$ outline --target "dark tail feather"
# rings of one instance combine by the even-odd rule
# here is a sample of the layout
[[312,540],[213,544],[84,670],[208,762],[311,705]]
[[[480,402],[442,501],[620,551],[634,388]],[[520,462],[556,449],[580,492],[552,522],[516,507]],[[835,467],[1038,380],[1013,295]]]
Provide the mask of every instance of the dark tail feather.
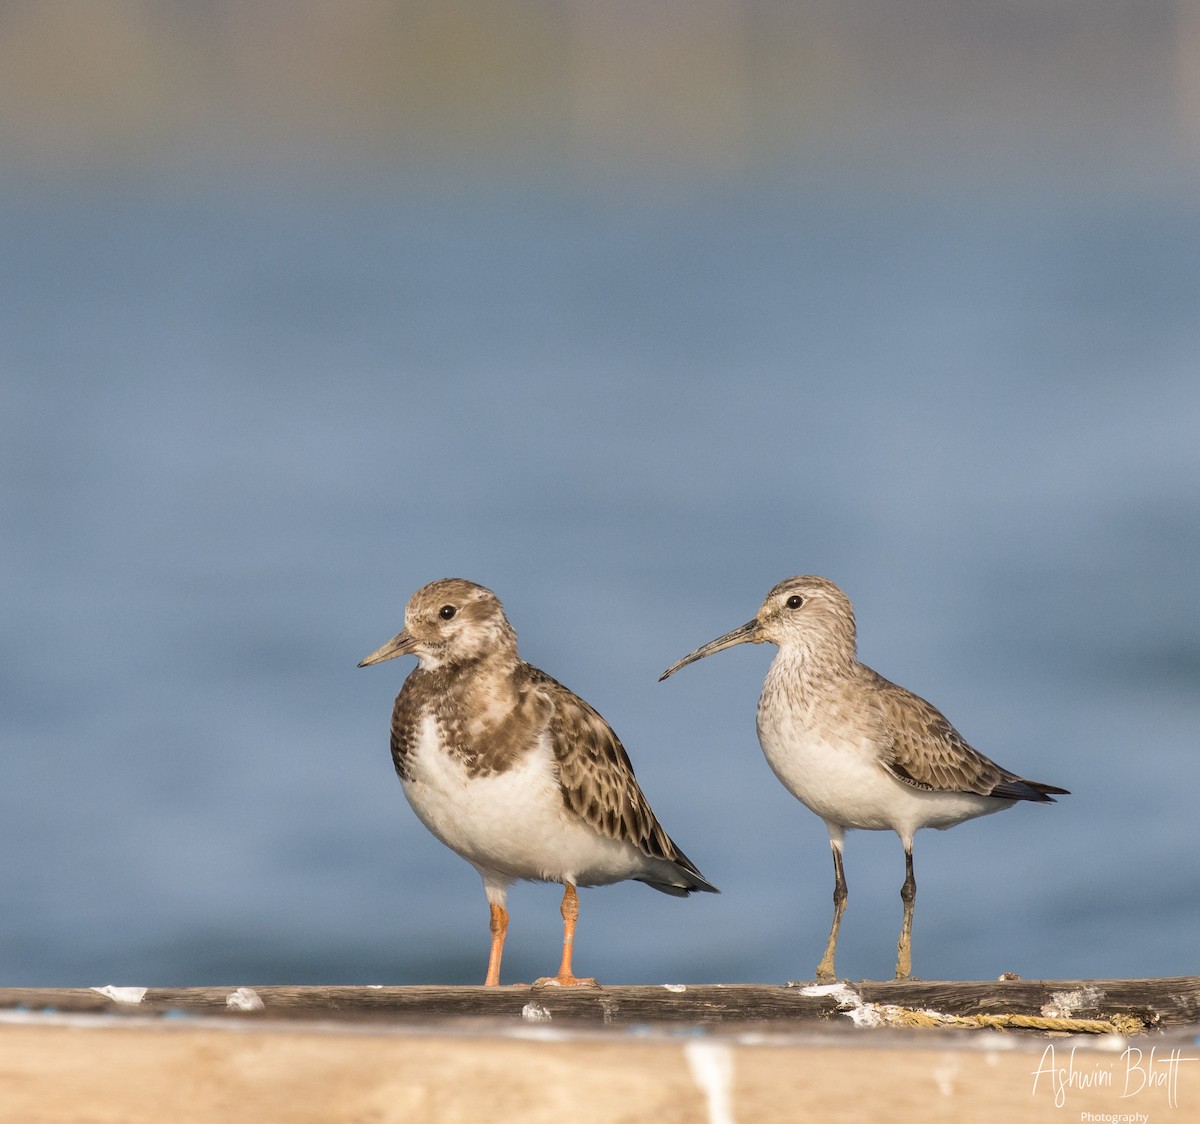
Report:
[[721,892],[704,878],[694,863],[681,851],[676,847],[675,861],[683,873],[688,883],[687,892],[703,892],[717,893]]
[[1070,795],[1069,790],[1062,788],[1013,776],[1009,776],[993,788],[989,795],[1000,798],[1015,800],[1025,800],[1034,802],[1053,803],[1055,795]]
[[679,882],[669,882],[657,880],[650,877],[637,879],[659,891],[674,896],[686,896],[693,892],[704,892],[719,893],[720,891],[703,877],[693,862],[671,842],[673,856],[665,861],[670,864]]
[[694,892],[703,892],[720,893],[718,889],[699,876],[689,873],[687,874],[688,882],[686,886],[653,881],[648,878],[637,879],[652,888],[661,892],[672,896],[685,897]]

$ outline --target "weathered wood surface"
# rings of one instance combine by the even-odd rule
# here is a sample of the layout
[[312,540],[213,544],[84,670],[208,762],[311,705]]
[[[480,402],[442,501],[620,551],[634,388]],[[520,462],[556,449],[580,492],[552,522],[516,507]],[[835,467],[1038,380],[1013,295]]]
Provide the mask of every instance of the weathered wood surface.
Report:
[[246,1019],[310,1019],[412,1023],[469,1019],[522,1020],[629,1027],[642,1024],[711,1025],[768,1024],[781,1028],[846,1023],[845,1013],[859,1004],[886,1005],[953,1016],[1010,1015],[1095,1019],[1133,1016],[1146,1031],[1200,1024],[1200,976],[1149,979],[860,982],[847,981],[842,989],[761,985],[613,986],[567,989],[551,986],[461,987],[263,986],[250,990],[227,987],[148,988],[137,1002],[127,988],[114,999],[94,989],[0,988],[0,1009],[130,1015],[199,1015]]
[[[845,1031],[795,1034],[656,1031],[648,1034],[575,1030],[510,1035],[479,1031],[474,1023],[460,1030],[367,1023],[87,1018],[37,1018],[0,1020],[0,1120],[7,1124],[426,1124],[454,1121],[519,1121],[523,1124],[614,1124],[618,1122],[788,1124],[810,1121],[886,1121],[890,1124],[1069,1124],[1089,1117],[1185,1124],[1200,1117],[1200,1070],[1191,1036],[1169,1050],[1174,1031],[1155,1038],[1158,1061],[1150,1068],[1150,1044],[1127,1046],[1128,1056],[1095,1039],[1042,1040],[1009,1034],[1000,1049],[994,1035],[895,1036]],[[1140,1065],[1131,1084],[1125,1075],[1129,1059]],[[1067,1084],[1067,1067],[1089,1079]],[[1142,1079],[1150,1071],[1163,1079],[1150,1084]]]

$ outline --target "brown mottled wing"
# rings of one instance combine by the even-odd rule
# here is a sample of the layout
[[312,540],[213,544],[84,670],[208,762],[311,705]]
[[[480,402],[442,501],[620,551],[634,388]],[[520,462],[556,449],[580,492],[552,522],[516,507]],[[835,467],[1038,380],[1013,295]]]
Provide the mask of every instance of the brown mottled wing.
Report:
[[678,864],[703,882],[698,870],[675,845],[658,822],[635,778],[633,768],[619,739],[598,712],[544,672],[526,665],[531,681],[545,693],[554,707],[547,727],[558,765],[560,783],[566,805],[603,836],[634,842],[646,855]]
[[1002,768],[969,745],[942,714],[932,704],[864,667],[863,672],[877,705],[889,753],[884,765],[898,779],[916,788],[925,790],[966,792],[1008,799],[1048,799],[1039,789],[1049,787],[1027,782]]

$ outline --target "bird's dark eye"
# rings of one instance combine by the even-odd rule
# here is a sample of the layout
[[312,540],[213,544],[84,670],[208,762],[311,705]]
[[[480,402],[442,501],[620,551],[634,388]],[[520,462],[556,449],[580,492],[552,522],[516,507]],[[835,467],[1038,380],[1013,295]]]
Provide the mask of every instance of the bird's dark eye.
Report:
[[804,599],[799,595],[791,595],[786,602],[786,606],[790,609],[798,609],[803,605]]
[[439,616],[444,620],[451,620],[456,614],[456,610],[455,606],[447,604],[442,607],[439,612]]

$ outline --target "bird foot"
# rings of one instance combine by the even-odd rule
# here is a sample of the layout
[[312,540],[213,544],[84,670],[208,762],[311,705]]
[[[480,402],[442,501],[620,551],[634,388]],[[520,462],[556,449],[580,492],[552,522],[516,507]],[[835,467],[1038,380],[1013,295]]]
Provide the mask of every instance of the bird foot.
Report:
[[534,981],[532,988],[557,987],[582,987],[599,989],[601,985],[593,978],[579,978],[572,975],[559,975],[554,977],[541,977]]

